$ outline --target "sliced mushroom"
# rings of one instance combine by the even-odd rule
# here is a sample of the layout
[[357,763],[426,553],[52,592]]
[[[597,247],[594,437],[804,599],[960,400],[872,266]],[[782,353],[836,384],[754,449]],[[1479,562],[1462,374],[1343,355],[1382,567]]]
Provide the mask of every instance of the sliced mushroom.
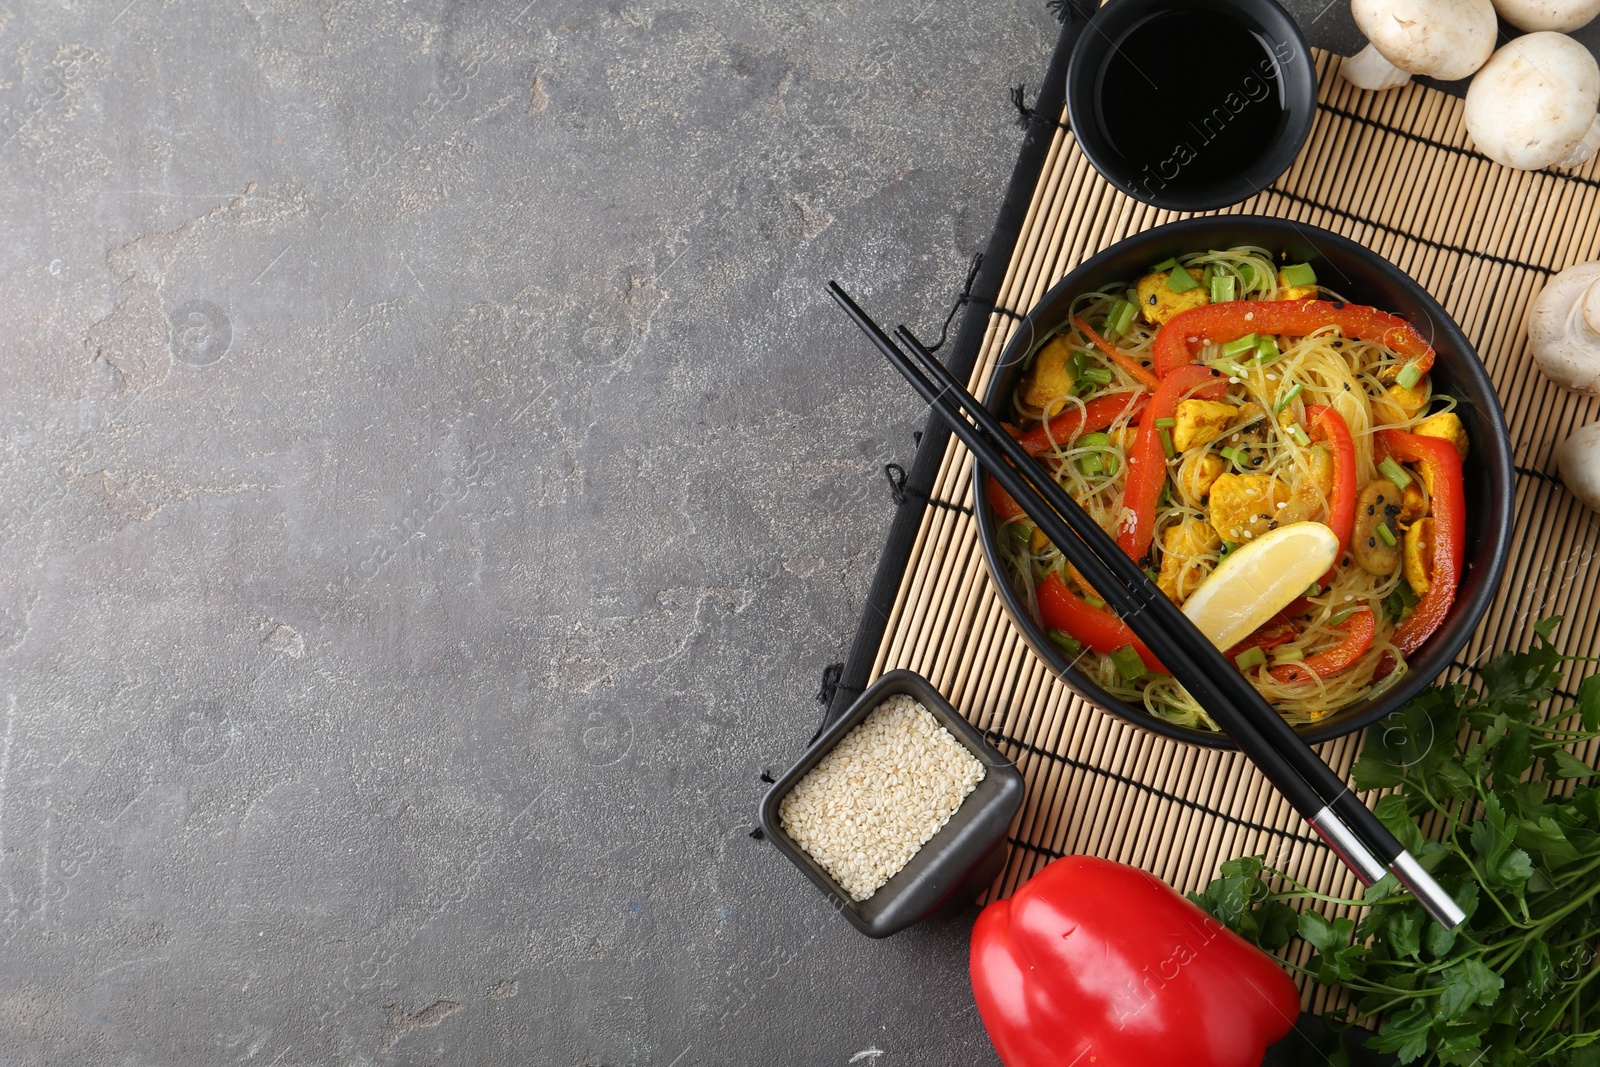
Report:
[[1361,89],[1382,90],[1404,85],[1415,74],[1451,81],[1469,77],[1483,65],[1493,52],[1497,29],[1494,8],[1489,0],[1351,0],[1351,14],[1369,43],[1362,51],[1344,61],[1339,71],[1345,79]]
[[[1402,511],[1402,493],[1398,487],[1386,479],[1378,479],[1365,485],[1358,496],[1350,546],[1351,557],[1362,569],[1374,575],[1390,575],[1400,566],[1401,556],[1396,533],[1397,521]],[[1389,531],[1387,540],[1380,531],[1380,526]]]
[[1534,301],[1530,311],[1528,331],[1530,351],[1541,372],[1558,384],[1578,392],[1600,393],[1600,262],[1585,262],[1566,268],[1549,282]]
[[1556,455],[1559,470],[1566,487],[1578,500],[1591,509],[1600,512],[1600,421],[1578,429],[1558,448]]
[[1492,0],[1499,16],[1512,25],[1525,31],[1555,31],[1569,33],[1587,24],[1600,14],[1600,0]]
[[1600,119],[1595,110],[1600,101],[1600,66],[1585,46],[1562,34],[1544,31],[1514,39],[1498,50],[1480,70],[1467,91],[1463,117],[1468,132],[1477,147],[1497,163],[1520,169],[1574,166],[1591,158],[1600,147]]

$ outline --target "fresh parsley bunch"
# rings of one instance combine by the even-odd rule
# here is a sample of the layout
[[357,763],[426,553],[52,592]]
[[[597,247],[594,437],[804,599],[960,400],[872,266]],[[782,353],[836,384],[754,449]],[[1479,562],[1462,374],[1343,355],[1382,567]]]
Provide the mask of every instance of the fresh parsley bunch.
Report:
[[[1388,876],[1354,902],[1315,893],[1254,857],[1231,860],[1194,902],[1268,951],[1283,948],[1296,934],[1316,949],[1306,970],[1320,982],[1350,991],[1358,1018],[1381,1023],[1366,1047],[1395,1054],[1402,1063],[1498,1066],[1600,1067],[1600,795],[1595,770],[1570,751],[1600,735],[1600,674],[1587,678],[1576,692],[1576,707],[1540,713],[1559,682],[1564,657],[1549,641],[1558,617],[1540,622],[1530,651],[1501,653],[1481,671],[1479,685],[1433,685],[1368,732],[1352,776],[1358,790],[1393,788],[1376,803],[1375,813],[1466,910],[1467,922],[1448,932]],[[1290,908],[1292,899],[1371,906],[1360,922]],[[1438,839],[1425,838],[1418,820]]]

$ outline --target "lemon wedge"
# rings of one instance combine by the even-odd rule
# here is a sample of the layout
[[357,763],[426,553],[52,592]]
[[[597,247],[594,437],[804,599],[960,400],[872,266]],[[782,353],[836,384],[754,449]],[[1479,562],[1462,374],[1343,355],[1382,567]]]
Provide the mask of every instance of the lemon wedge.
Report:
[[1229,554],[1185,602],[1182,611],[1216,647],[1225,650],[1240,642],[1318,581],[1334,563],[1339,549],[1338,537],[1325,525],[1311,520],[1285,525],[1241,546]]

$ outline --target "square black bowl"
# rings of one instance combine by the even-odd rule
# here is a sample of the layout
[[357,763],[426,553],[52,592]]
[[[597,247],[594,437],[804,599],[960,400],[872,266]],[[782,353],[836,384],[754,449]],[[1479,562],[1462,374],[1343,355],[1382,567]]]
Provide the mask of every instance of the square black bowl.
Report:
[[[767,838],[829,896],[848,921],[868,936],[882,939],[936,914],[954,912],[966,906],[1000,874],[1007,856],[1006,832],[1024,796],[1023,775],[942,697],[925,678],[904,669],[885,674],[812,744],[798,762],[779,778],[761,803],[760,822]],[[897,693],[912,696],[986,767],[986,775],[946,823],[906,864],[869,898],[858,903],[782,828],[779,803],[804,776],[880,703]]]

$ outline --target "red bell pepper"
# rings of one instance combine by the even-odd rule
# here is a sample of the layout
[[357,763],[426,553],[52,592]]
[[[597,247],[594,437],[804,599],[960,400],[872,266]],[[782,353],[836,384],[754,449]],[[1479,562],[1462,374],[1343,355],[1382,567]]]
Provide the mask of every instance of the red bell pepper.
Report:
[[1141,560],[1148,551],[1154,535],[1155,513],[1167,475],[1166,457],[1157,421],[1174,417],[1178,403],[1190,395],[1213,399],[1222,396],[1229,383],[1210,368],[1192,365],[1183,367],[1164,377],[1144,414],[1134,446],[1129,456],[1118,543],[1135,562]]
[[989,1036],[1006,1067],[1257,1067],[1269,1045],[1288,1034],[1300,1014],[1300,993],[1278,962],[1245,941],[1146,871],[1094,857],[1069,855],[1050,864],[1010,898],[989,904],[974,926],[969,963],[976,1001]]
[[1350,667],[1371,645],[1377,625],[1371,610],[1362,609],[1349,616],[1343,627],[1344,637],[1340,644],[1310,656],[1298,663],[1283,664],[1269,669],[1272,676],[1281,683],[1309,680],[1311,676],[1328,676]]
[[1461,577],[1464,559],[1466,511],[1462,460],[1453,443],[1443,439],[1384,429],[1378,436],[1379,447],[1400,461],[1419,464],[1427,470],[1431,488],[1430,513],[1433,519],[1434,558],[1428,589],[1411,615],[1397,630],[1391,641],[1402,654],[1408,655],[1422,645],[1442,624],[1452,606]]
[[1270,650],[1295,639],[1300,630],[1280,613],[1224,653],[1229,660],[1236,660],[1238,656],[1253,648],[1259,648],[1265,651]]
[[1120,393],[1099,397],[1089,401],[1080,409],[1073,404],[1048,421],[1048,432],[1044,423],[1015,437],[1029,455],[1038,455],[1057,445],[1069,444],[1085,433],[1106,429],[1122,416],[1137,414],[1145,405],[1150,396],[1142,391],[1137,393]]
[[1225,343],[1253,333],[1276,335],[1304,336],[1326,326],[1337,326],[1345,336],[1382,343],[1401,357],[1409,357],[1424,373],[1432,367],[1435,351],[1413,326],[1400,317],[1373,307],[1309,299],[1296,301],[1234,301],[1200,306],[1176,315],[1160,329],[1153,347],[1155,373],[1162,378],[1192,361],[1194,351],[1203,342]]
[[1142,364],[1111,344],[1079,317],[1073,317],[1073,324],[1113,363],[1153,392],[1159,386],[1159,378]]
[[1147,667],[1155,673],[1170,673],[1122,620],[1110,612],[1095,608],[1068,589],[1058,574],[1052,571],[1037,589],[1037,601],[1041,617],[1047,627],[1067,634],[1093,651],[1109,654],[1130,644]]
[[[1353,527],[1357,495],[1355,454],[1353,440],[1344,419],[1336,410],[1328,406],[1307,405],[1306,416],[1314,439],[1327,441],[1333,449],[1333,486],[1329,497],[1327,524],[1339,539],[1339,548],[1335,558],[1335,569],[1348,549]],[[1331,568],[1323,580],[1331,584],[1336,572]]]
[[991,476],[986,476],[986,495],[997,520],[1003,523],[1021,517],[1026,517],[1026,513],[1008,492]]

